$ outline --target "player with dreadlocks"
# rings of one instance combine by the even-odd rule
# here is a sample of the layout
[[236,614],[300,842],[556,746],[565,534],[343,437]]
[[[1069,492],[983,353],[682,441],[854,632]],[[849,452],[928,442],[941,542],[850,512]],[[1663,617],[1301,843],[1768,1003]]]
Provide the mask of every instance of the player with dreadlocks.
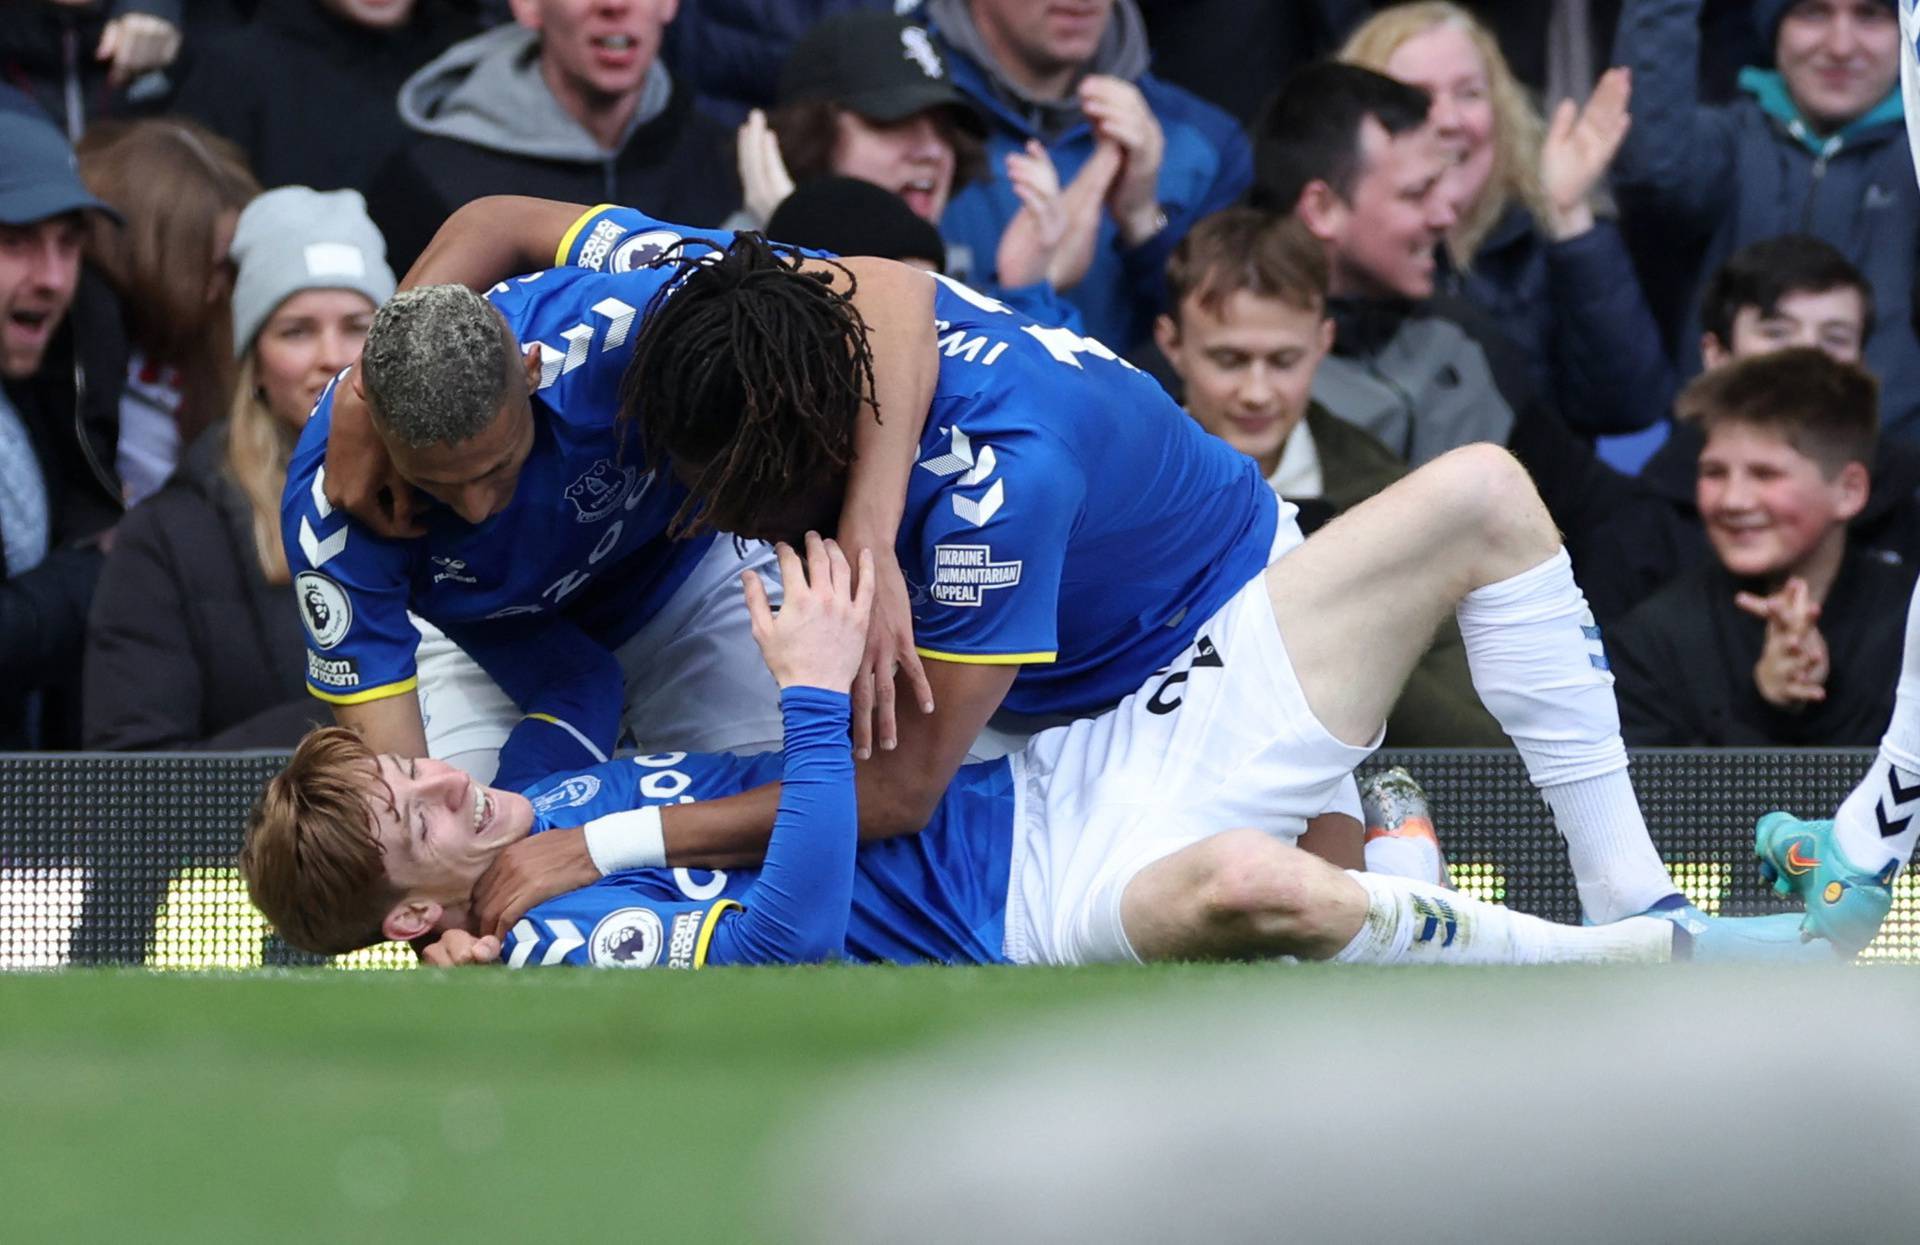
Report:
[[[938,709],[901,717],[898,750],[862,757],[855,774],[862,837],[883,839],[921,828],[967,756],[994,755],[1046,725],[1093,716],[1133,695],[1143,728],[1095,745],[1152,755],[1158,722],[1168,749],[1184,714],[1245,713],[1214,693],[1221,684],[1279,703],[1302,737],[1359,748],[1377,744],[1387,712],[1442,616],[1457,615],[1478,692],[1515,742],[1562,829],[1588,917],[1603,924],[1645,912],[1705,930],[1654,851],[1632,789],[1597,629],[1526,472],[1506,452],[1484,445],[1453,452],[1345,516],[1308,544],[1253,462],[1195,426],[1157,384],[1095,341],[1034,321],[958,283],[933,277],[938,376],[929,402],[880,407],[918,438],[920,455],[901,497],[894,552],[911,593],[915,638]],[[852,274],[740,234],[705,258],[660,256],[669,275],[651,301],[621,387],[621,414],[706,510],[681,509],[681,523],[797,542],[808,528],[832,529],[857,459],[847,438],[865,422],[860,396],[927,362],[903,333],[854,307]],[[1197,802],[1231,805],[1233,821],[1288,839],[1358,811],[1351,774],[1296,771],[1283,748],[1208,766],[1122,765],[1136,777],[1087,791],[1085,802],[1121,803],[1172,823]],[[723,798],[665,807],[636,829],[643,858],[714,869],[760,861],[779,807],[777,783]],[[562,268],[619,272],[625,255],[672,228],[628,208],[596,207],[560,227],[568,208],[514,200],[467,222],[530,253],[551,244]],[[582,831],[550,831],[505,848],[473,893],[478,931],[504,934],[531,905],[603,875]],[[1792,922],[1751,922],[1728,930],[1763,956],[1800,954]],[[1297,794],[1282,811],[1258,793],[1285,788]],[[1055,878],[1053,886],[1094,885],[1096,878]],[[600,853],[632,860],[629,843]],[[1088,804],[1062,823],[1102,812]]]
[[[795,532],[832,525],[784,519],[770,522],[761,509],[776,499],[816,500],[837,487],[852,459],[857,413],[873,400],[873,360],[863,320],[851,297],[858,283],[843,264],[830,264],[844,284],[838,289],[827,273],[801,270],[797,254],[775,248],[757,234],[742,234],[718,258],[679,251],[654,262],[675,273],[656,295],[620,389],[622,421],[646,411],[639,427],[649,460],[680,463],[693,492],[673,519],[676,535],[713,529],[748,536],[772,527]],[[716,408],[738,413],[737,424],[709,417]],[[847,343],[853,367],[831,352],[836,343]]]

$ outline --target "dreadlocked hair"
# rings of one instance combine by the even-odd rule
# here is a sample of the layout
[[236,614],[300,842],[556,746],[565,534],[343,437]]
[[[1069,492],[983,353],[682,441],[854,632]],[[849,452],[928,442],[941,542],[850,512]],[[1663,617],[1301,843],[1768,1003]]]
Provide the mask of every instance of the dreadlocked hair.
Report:
[[675,460],[691,472],[691,495],[669,522],[670,535],[749,529],[766,507],[850,465],[855,422],[863,405],[875,404],[873,364],[866,323],[852,301],[856,279],[842,264],[826,261],[846,279],[846,290],[835,290],[829,273],[803,270],[800,253],[775,248],[759,233],[742,232],[723,249],[688,255],[683,242],[649,264],[673,271],[647,308],[641,332],[621,385],[621,422],[637,419],[649,463]]

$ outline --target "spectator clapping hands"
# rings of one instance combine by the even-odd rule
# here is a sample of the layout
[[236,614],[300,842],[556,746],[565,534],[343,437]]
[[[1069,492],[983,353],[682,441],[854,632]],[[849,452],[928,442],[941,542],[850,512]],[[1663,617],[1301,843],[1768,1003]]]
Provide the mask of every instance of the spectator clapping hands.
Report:
[[787,168],[776,136],[762,110],[753,109],[738,131],[737,158],[745,208],[750,215],[762,222],[770,220],[775,210],[794,190],[795,183]]
[[1165,223],[1159,202],[1158,177],[1165,147],[1165,134],[1140,90],[1133,82],[1097,73],[1082,80],[1078,89],[1081,106],[1092,125],[1098,144],[1116,146],[1121,157],[1120,168],[1106,194],[1106,204],[1119,227],[1122,243],[1128,247],[1139,246],[1158,233]]
[[1821,609],[1804,579],[1794,576],[1770,596],[1744,592],[1737,594],[1736,603],[1743,611],[1765,620],[1767,627],[1763,650],[1754,670],[1755,685],[1764,699],[1778,709],[1795,710],[1826,699],[1825,683],[1831,667],[1827,645],[1817,625]]
[[1023,206],[1002,236],[996,260],[999,283],[1013,288],[1048,281],[1057,292],[1071,289],[1083,278],[1091,262],[1106,199],[1125,158],[1117,144],[1103,141],[1070,184],[1062,189],[1054,163],[1041,143],[1030,139],[1025,149],[1007,155],[1006,174]]

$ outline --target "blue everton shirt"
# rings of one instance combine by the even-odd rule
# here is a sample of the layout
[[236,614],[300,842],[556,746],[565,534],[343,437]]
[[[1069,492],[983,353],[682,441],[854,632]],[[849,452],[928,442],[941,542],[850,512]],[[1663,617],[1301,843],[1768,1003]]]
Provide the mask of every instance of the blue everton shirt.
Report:
[[[912,595],[916,642],[923,656],[947,661],[1021,666],[1003,707],[1018,714],[1051,715],[1097,712],[1116,703],[1186,648],[1205,620],[1266,566],[1278,522],[1278,502],[1253,461],[1202,430],[1154,381],[1093,340],[1041,323],[958,283],[941,278],[935,302],[941,369],[908,493],[896,551]],[[574,224],[556,257],[561,264],[601,272],[641,263],[688,232],[626,208],[600,206]]]
[[[674,753],[620,760],[543,780],[526,789],[535,809],[535,833],[639,807],[720,798],[783,779],[783,812],[775,825],[765,867],[733,870],[645,869],[624,871],[537,905],[509,932],[501,952],[508,966],[700,967],[708,963],[783,962],[816,957],[785,954],[777,938],[753,956],[709,954],[726,944],[723,922],[742,922],[776,898],[767,891],[780,867],[792,892],[777,897],[795,914],[794,923],[844,918],[844,944],[835,951],[857,961],[900,963],[997,963],[1002,955],[1015,807],[1013,768],[1007,759],[962,767],[923,832],[859,845],[851,863],[850,901],[843,880],[836,895],[829,854],[837,847],[852,852],[857,835],[844,696],[791,688],[782,696],[788,751],[751,757]],[[784,803],[804,782],[808,749],[827,752],[841,766],[827,785],[823,824],[814,824]],[[823,713],[835,715],[819,743]]]
[[422,517],[427,534],[410,540],[385,540],[326,503],[323,464],[338,378],[324,391],[292,457],[282,505],[283,534],[308,643],[307,683],[314,696],[347,705],[402,693],[414,688],[417,633],[407,617],[408,608],[437,625],[471,654],[525,711],[566,720],[595,740],[603,756],[617,736],[624,684],[611,650],[631,636],[677,590],[714,538],[668,541],[665,528],[687,495],[671,475],[645,462],[636,429],[615,430],[619,382],[633,345],[638,317],[664,277],[651,271],[616,277],[581,271],[555,271],[503,283],[488,294],[524,347],[538,344],[542,374],[532,404],[535,440],[508,507],[476,526],[429,498]]

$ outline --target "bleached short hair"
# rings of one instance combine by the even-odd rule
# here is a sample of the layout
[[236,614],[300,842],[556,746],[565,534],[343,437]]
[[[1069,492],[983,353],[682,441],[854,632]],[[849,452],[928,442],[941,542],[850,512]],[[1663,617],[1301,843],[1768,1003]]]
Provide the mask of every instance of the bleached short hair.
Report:
[[502,316],[485,298],[462,285],[432,285],[397,294],[379,309],[370,327],[362,357],[362,379],[372,412],[384,430],[411,448],[470,440],[492,424],[508,396],[517,368],[517,345]]

